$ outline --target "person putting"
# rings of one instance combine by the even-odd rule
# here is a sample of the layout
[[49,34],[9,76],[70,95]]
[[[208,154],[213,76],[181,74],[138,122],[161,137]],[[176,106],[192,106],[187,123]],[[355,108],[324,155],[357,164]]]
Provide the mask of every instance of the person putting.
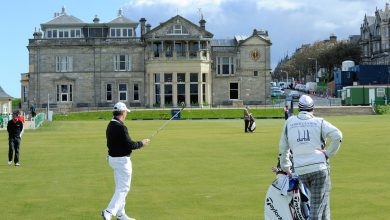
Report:
[[[279,145],[280,161],[281,169],[291,176],[291,166],[293,164],[294,172],[298,175],[300,180],[308,189],[310,193],[310,220],[330,220],[330,192],[331,188],[329,159],[333,157],[339,149],[342,138],[342,134],[340,130],[324,119],[313,116],[314,107],[314,103],[311,97],[306,95],[302,95],[299,100],[298,107],[300,112],[297,116],[292,116],[286,120],[281,136]],[[325,145],[327,138],[330,138],[331,142],[326,149]],[[290,159],[290,149],[293,155],[293,162]]]
[[141,141],[133,141],[130,136],[127,128],[124,123],[126,117],[129,110],[123,102],[117,102],[113,109],[113,119],[109,122],[106,133],[108,152],[107,160],[114,172],[115,192],[110,202],[105,210],[100,213],[104,220],[111,220],[113,216],[116,216],[118,220],[135,220],[126,215],[125,208],[126,198],[130,188],[132,173],[132,163],[130,157],[132,151],[140,148],[150,143],[150,139],[144,139]]

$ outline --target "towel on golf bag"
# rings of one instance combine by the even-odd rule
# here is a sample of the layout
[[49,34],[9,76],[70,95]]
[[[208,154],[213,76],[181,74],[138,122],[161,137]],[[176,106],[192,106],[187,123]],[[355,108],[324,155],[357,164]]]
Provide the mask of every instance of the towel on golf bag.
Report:
[[[277,177],[270,186],[267,192],[265,200],[264,209],[264,220],[282,220],[307,220],[309,216],[309,198],[307,190],[299,180],[298,176],[294,176],[290,178],[284,174],[277,174]],[[283,186],[286,182],[286,177],[288,180],[288,186],[287,195],[282,195]]]

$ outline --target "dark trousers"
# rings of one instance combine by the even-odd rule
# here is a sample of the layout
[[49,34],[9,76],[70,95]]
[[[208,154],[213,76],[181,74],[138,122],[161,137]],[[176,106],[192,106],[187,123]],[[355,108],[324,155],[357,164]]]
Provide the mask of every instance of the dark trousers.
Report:
[[245,132],[248,132],[249,122],[251,121],[247,120],[244,120],[245,124]]
[[19,162],[19,149],[21,140],[20,137],[9,137],[9,148],[8,157],[8,161],[12,161],[13,157],[13,153],[15,150],[14,161],[15,164]]

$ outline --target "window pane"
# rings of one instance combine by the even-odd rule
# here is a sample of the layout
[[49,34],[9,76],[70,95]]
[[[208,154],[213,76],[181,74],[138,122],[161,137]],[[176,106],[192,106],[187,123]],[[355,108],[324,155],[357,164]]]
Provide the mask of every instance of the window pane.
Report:
[[59,31],[59,38],[63,38],[63,31]]
[[191,73],[190,76],[190,82],[198,82],[198,74],[196,73]]
[[53,38],[57,38],[57,30],[53,30]]
[[185,84],[178,84],[177,87],[177,93],[180,94],[185,94]]
[[122,29],[122,35],[123,37],[127,37],[128,36],[127,29]]
[[238,83],[230,83],[230,89],[232,90],[233,89],[237,90],[238,88]]
[[112,93],[111,92],[107,92],[107,98],[106,96],[107,101],[112,101]]
[[126,95],[127,96],[126,92],[122,92],[118,95],[120,95],[119,99],[121,100],[119,101],[126,101],[127,99]]
[[154,76],[155,80],[155,83],[159,83],[160,81],[160,74],[154,74],[155,78]]
[[63,93],[67,93],[68,91],[68,86],[66,85],[61,85],[61,92]]
[[229,65],[222,65],[222,74],[229,74]]
[[133,30],[132,29],[128,29],[128,35],[129,37],[133,36]]
[[115,29],[116,31],[116,36],[119,37],[121,36],[121,29]]
[[67,101],[67,94],[61,94],[61,101]]
[[190,93],[192,94],[196,93],[197,95],[198,91],[198,84],[191,84],[190,87]]
[[225,64],[229,64],[229,57],[222,57],[222,63]]
[[64,36],[65,38],[69,38],[69,32],[68,31],[64,31]]
[[172,94],[172,85],[170,84],[166,85],[164,85],[165,93],[166,94]]
[[107,84],[107,91],[112,91],[112,84]]
[[111,37],[114,37],[115,35],[115,29],[111,29]]
[[50,30],[48,31],[47,32],[47,36],[48,38],[52,38],[52,31]]
[[185,82],[185,74],[183,73],[178,73],[177,76],[177,82]]
[[76,30],[76,37],[79,37],[77,38],[81,37],[81,31],[80,30]]
[[171,73],[168,73],[164,74],[164,82],[172,82],[172,74]]
[[70,31],[71,37],[72,38],[76,37],[75,36],[75,30],[72,30]]
[[155,94],[160,94],[160,85],[158,84],[156,85],[155,86]]
[[238,91],[236,90],[230,90],[230,99],[238,99]]
[[125,84],[119,84],[119,91],[127,91],[127,85]]

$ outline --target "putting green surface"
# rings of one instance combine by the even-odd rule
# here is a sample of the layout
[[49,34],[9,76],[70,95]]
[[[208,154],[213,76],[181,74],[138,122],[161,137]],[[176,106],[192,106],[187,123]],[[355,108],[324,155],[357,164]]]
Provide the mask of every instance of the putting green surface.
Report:
[[[280,119],[256,120],[257,126],[255,133],[243,133],[243,120],[185,120],[173,121],[152,139],[151,144],[142,149],[134,151],[132,155],[133,169],[133,178],[130,192],[127,198],[126,208],[128,215],[140,220],[205,219],[263,219],[263,210],[265,194],[274,177],[269,169],[276,164],[279,139],[284,120]],[[111,198],[114,188],[113,174],[105,159],[106,151],[105,131],[108,121],[66,121],[47,123],[37,130],[27,130],[23,137],[21,147],[21,167],[7,166],[8,141],[6,131],[0,131],[0,212],[0,219],[12,220],[21,219],[87,219],[100,219],[100,211],[106,207]],[[325,118],[342,130],[344,138],[340,151],[331,161],[331,172],[332,182],[331,203],[332,219],[389,219],[390,189],[389,161],[390,155],[390,116],[342,116]],[[133,140],[147,138],[166,121],[152,120],[154,121],[125,121]]]

